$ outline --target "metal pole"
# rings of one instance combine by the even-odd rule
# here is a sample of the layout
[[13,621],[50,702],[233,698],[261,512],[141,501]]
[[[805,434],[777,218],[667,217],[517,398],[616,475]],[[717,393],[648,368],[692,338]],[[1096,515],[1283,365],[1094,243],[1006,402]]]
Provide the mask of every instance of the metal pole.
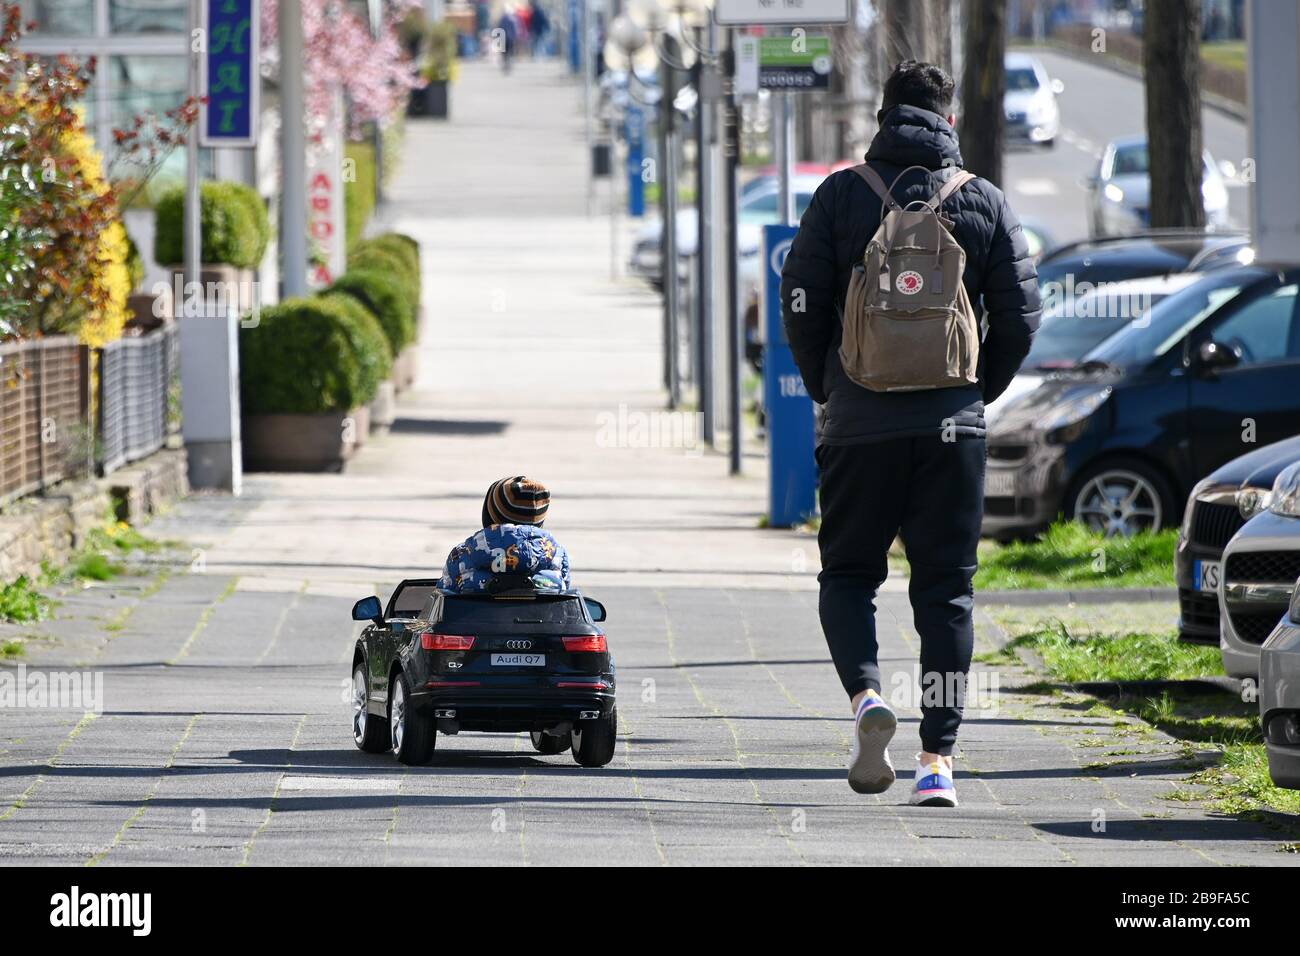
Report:
[[676,224],[676,140],[673,101],[675,97],[674,74],[670,64],[660,59],[661,97],[659,105],[659,173],[661,220],[663,224],[661,238],[661,274],[664,308],[663,344],[664,348],[664,384],[669,393],[669,407],[676,409],[679,397],[677,339],[678,294]]
[[593,75],[594,59],[591,48],[591,19],[590,14],[591,0],[580,0],[581,4],[580,29],[581,27],[580,52],[582,57],[584,128],[584,140],[586,147],[588,169],[587,188],[587,215],[591,216],[594,196],[594,144],[592,111],[593,107]]
[[[718,97],[718,74],[714,65],[701,63],[698,107],[697,148],[699,230],[698,245],[699,262],[698,393],[701,412],[702,439],[712,447],[715,439],[713,362],[714,358],[713,262],[715,253],[714,172],[715,111]],[[716,26],[710,16],[707,39],[708,49],[717,50]]]
[[728,399],[731,436],[729,455],[729,474],[738,475],[742,473],[742,439],[743,431],[741,389],[741,371],[743,341],[740,326],[737,255],[737,226],[738,188],[736,171],[740,150],[739,121],[735,91],[735,57],[733,31],[729,28],[725,31],[727,40],[724,58],[724,178],[722,196],[726,211],[723,222],[726,236],[727,290]]
[[795,207],[792,184],[794,173],[795,111],[794,93],[783,91],[774,96],[774,105],[773,130],[777,146],[777,161],[780,188],[779,203],[782,225],[796,225]]
[[282,289],[285,297],[301,296],[307,293],[308,248],[307,233],[305,105],[303,63],[303,24],[301,0],[279,0],[278,21],[280,52],[280,89],[282,178],[280,243],[282,250]]
[[[201,283],[201,193],[199,149],[199,125],[196,121],[189,129],[186,152],[187,160],[183,247],[184,265],[183,292],[187,292],[191,283]],[[201,97],[199,66],[199,53],[191,50],[189,66],[189,90],[192,97]],[[197,0],[189,2],[189,21],[191,37],[204,26],[200,21],[202,4]],[[174,306],[183,313],[188,295],[184,295]],[[200,294],[195,300],[204,302]]]

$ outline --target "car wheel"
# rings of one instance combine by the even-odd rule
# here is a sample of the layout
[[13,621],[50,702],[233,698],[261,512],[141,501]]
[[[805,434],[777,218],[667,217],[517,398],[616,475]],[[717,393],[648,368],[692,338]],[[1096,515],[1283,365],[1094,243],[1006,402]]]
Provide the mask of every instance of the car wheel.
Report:
[[1108,536],[1130,536],[1141,531],[1157,531],[1176,521],[1172,496],[1167,483],[1154,469],[1139,461],[1122,459],[1091,466],[1074,482],[1066,498],[1067,517],[1079,521],[1092,530]]
[[572,733],[572,752],[576,762],[585,767],[598,767],[606,765],[612,760],[616,744],[617,722],[617,710],[613,707],[609,716],[591,720],[575,721]]
[[436,746],[436,726],[431,718],[419,712],[410,702],[410,688],[404,673],[399,672],[393,682],[389,705],[389,730],[392,740],[392,748],[399,762],[409,765],[420,765],[428,762]]
[[358,748],[368,753],[383,753],[391,748],[389,728],[383,720],[369,713],[366,706],[368,699],[368,684],[367,663],[363,660],[354,668],[352,686],[352,721],[354,740]]
[[572,736],[569,732],[558,736],[539,731],[531,731],[530,736],[533,747],[538,752],[544,755],[553,755],[562,753],[572,747]]

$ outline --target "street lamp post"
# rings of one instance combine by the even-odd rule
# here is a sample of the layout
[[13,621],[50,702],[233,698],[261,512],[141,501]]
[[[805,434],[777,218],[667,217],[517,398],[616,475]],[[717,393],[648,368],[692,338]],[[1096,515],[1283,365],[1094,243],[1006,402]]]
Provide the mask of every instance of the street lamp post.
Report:
[[280,243],[282,251],[282,288],[285,298],[306,295],[308,259],[307,236],[305,105],[303,62],[303,24],[301,0],[279,0],[278,23],[280,50],[280,93],[282,182]]

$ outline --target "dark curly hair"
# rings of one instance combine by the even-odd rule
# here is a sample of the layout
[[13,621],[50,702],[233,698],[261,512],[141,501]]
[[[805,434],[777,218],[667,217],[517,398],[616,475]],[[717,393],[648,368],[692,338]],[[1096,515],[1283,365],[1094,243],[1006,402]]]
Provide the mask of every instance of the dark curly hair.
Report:
[[941,68],[932,64],[910,59],[899,62],[884,84],[881,110],[880,115],[897,106],[908,105],[946,116],[951,109],[955,88],[954,79]]

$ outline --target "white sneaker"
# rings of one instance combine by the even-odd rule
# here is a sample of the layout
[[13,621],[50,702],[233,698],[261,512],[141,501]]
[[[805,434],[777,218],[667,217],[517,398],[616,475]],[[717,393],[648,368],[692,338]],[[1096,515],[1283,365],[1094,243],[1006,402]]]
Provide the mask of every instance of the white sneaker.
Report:
[[897,717],[878,695],[868,693],[860,703],[855,719],[855,731],[848,772],[848,783],[855,792],[866,794],[882,793],[890,787],[897,778],[886,747],[896,731]]
[[918,753],[914,789],[909,804],[919,806],[931,806],[954,807],[958,805],[951,769],[944,761],[936,761],[929,764],[922,763]]

